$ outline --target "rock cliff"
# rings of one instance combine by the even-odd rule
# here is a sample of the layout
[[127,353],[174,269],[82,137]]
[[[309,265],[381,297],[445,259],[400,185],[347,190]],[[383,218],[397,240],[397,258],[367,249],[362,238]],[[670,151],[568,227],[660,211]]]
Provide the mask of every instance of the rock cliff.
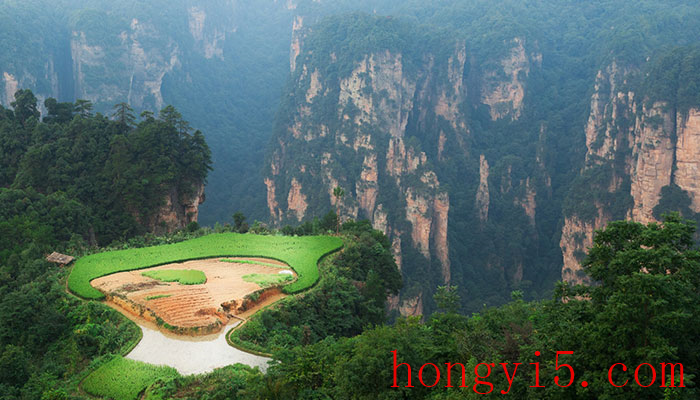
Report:
[[697,108],[691,108],[685,112],[679,112],[676,105],[670,102],[636,95],[628,81],[631,77],[640,75],[638,71],[623,68],[614,63],[598,72],[586,130],[586,164],[581,171],[581,176],[596,176],[596,179],[579,179],[580,186],[571,188],[576,197],[589,192],[572,212],[566,214],[560,244],[563,256],[562,279],[576,284],[584,281],[580,266],[583,257],[592,244],[595,230],[603,228],[610,220],[629,219],[643,223],[659,221],[660,212],[670,210],[657,210],[663,195],[663,189],[674,185],[682,190],[688,196],[691,210],[698,213],[698,184],[700,173],[697,167],[700,159],[700,116]]
[[164,204],[147,218],[139,222],[150,232],[157,234],[162,234],[185,228],[190,222],[197,221],[199,214],[199,206],[205,199],[203,183],[195,186],[193,192],[185,194],[181,193],[175,188],[170,188],[167,193],[164,199]]
[[[339,204],[341,218],[366,218],[392,240],[395,255],[410,290],[390,301],[393,308],[405,314],[422,313],[429,293],[425,293],[425,276],[418,277],[418,270],[433,282],[431,290],[439,284],[453,283],[451,243],[462,241],[451,232],[452,199],[444,181],[472,193],[474,214],[484,223],[489,219],[489,162],[484,155],[472,156],[469,110],[476,105],[487,105],[494,120],[517,121],[522,112],[526,78],[533,62],[526,52],[524,41],[516,38],[508,55],[498,64],[502,70],[470,78],[466,45],[461,41],[450,41],[444,45],[451,50],[444,54],[407,55],[400,49],[381,48],[355,55],[351,62],[339,60],[342,46],[321,49],[310,47],[321,28],[306,29],[300,15],[293,24],[290,57],[292,84],[268,156],[264,181],[267,188],[267,205],[271,219],[278,225],[317,217]],[[506,196],[514,210],[535,226],[537,186],[534,176],[515,173]],[[509,282],[519,282],[524,278],[522,254],[508,267],[500,257],[492,258],[489,264]],[[446,172],[456,159],[469,171],[477,167],[476,180]],[[336,186],[344,187],[346,195],[338,201],[332,194]],[[508,77],[504,82],[496,77],[504,74]],[[472,234],[487,234],[477,228]]]

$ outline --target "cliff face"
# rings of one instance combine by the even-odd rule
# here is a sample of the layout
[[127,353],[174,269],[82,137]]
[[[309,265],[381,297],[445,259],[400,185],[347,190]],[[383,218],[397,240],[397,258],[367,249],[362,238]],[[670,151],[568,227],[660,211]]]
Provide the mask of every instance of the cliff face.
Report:
[[691,201],[691,209],[696,212],[700,212],[700,109],[690,109],[686,115],[676,115],[677,137],[675,152],[675,165],[676,169],[673,177],[675,183],[689,194]]
[[[626,79],[629,72],[618,67],[616,63],[598,72],[590,105],[590,112],[585,130],[586,146],[585,165],[580,174],[602,171],[609,172],[602,182],[591,183],[587,181],[577,190],[610,193],[622,191],[629,195],[631,189],[629,185],[622,187],[623,175],[628,176],[632,171],[632,159],[630,154],[635,135],[635,114],[634,93],[626,89]],[[586,274],[582,271],[580,264],[588,250],[592,245],[595,230],[603,228],[613,217],[610,211],[611,205],[599,198],[589,197],[582,206],[593,209],[584,217],[578,210],[565,215],[560,242],[563,258],[562,279],[572,283],[584,283]],[[617,214],[614,218],[623,218],[626,216]]]
[[185,228],[190,222],[197,221],[199,213],[199,205],[205,201],[204,184],[196,185],[192,193],[184,194],[180,193],[176,188],[169,189],[164,199],[164,204],[147,219],[139,222],[150,232],[157,234],[162,234]]
[[[380,49],[355,55],[351,63],[341,64],[340,49],[309,47],[315,32],[304,28],[304,17],[296,17],[292,30],[290,53],[292,84],[268,156],[264,181],[267,188],[267,202],[270,218],[277,225],[309,219],[339,206],[341,218],[366,218],[391,239],[395,256],[405,278],[405,290],[401,297],[390,299],[391,307],[405,314],[422,313],[429,294],[415,288],[454,283],[452,267],[455,261],[450,244],[464,240],[451,231],[452,196],[445,188],[445,181],[471,195],[473,214],[485,224],[489,218],[489,162],[484,154],[472,155],[469,109],[487,106],[491,120],[517,121],[522,113],[526,79],[533,63],[537,65],[539,58],[527,55],[524,41],[517,38],[511,42],[512,48],[498,64],[500,69],[470,78],[466,43],[458,41],[444,44],[451,51],[440,55],[428,53],[409,59],[400,49]],[[503,178],[511,183],[496,198],[506,197],[515,213],[520,213],[534,228],[538,193],[535,177],[518,172]],[[523,254],[511,260],[493,257],[486,264],[510,283],[523,280]],[[332,194],[337,185],[345,189],[345,196],[338,200]],[[459,164],[464,173],[455,175],[449,168]],[[475,228],[470,234],[487,235],[486,231]],[[476,181],[471,179],[475,167]]]
[[[158,32],[153,25],[133,18],[128,29],[121,32],[112,45],[93,40],[85,31],[73,31],[70,45],[73,64],[76,97],[102,103],[114,104],[124,99],[136,109],[148,108],[158,110],[164,106],[162,88],[164,76],[180,64],[181,56],[178,43]],[[163,46],[153,46],[152,42],[163,43]],[[118,54],[116,58],[114,52]]]
[[593,241],[594,231],[603,228],[610,220],[629,219],[642,223],[657,222],[659,213],[667,210],[655,210],[661,201],[664,188],[675,185],[685,192],[689,198],[690,209],[695,212],[699,211],[698,194],[700,147],[700,116],[697,109],[691,108],[686,112],[678,112],[675,105],[665,101],[655,101],[647,97],[638,99],[626,80],[638,71],[626,70],[613,63],[597,74],[595,90],[591,100],[591,109],[586,130],[586,164],[581,173],[582,177],[589,173],[600,176],[597,180],[582,181],[586,183],[574,191],[595,193],[586,200],[591,210],[584,215],[580,210],[566,215],[560,243],[563,256],[562,279],[574,283],[581,283],[583,274],[580,270],[580,262]]
[[[500,61],[500,68],[487,71],[483,78],[481,98],[483,103],[489,106],[489,111],[492,119],[496,120],[505,118],[518,119],[522,113],[526,79],[530,71],[530,59],[527,55],[521,38],[514,38],[512,42],[512,48],[509,55]],[[535,61],[541,62],[541,56],[536,56]]]
[[[269,212],[275,223],[308,218],[308,209],[334,209],[337,204],[332,190],[337,186],[344,187],[346,194],[340,201],[341,218],[368,218],[376,229],[380,229],[392,239],[396,255],[400,259],[402,246],[411,245],[426,259],[435,258],[439,265],[440,282],[450,282],[450,267],[448,233],[449,195],[443,190],[437,174],[429,165],[427,153],[406,138],[406,131],[409,118],[427,118],[414,112],[428,106],[436,114],[448,119],[453,126],[465,126],[457,116],[456,106],[464,97],[462,81],[465,54],[462,46],[451,56],[447,72],[451,77],[449,84],[435,93],[430,85],[434,75],[434,62],[429,56],[418,72],[407,73],[402,53],[383,51],[367,54],[355,62],[349,74],[336,79],[326,75],[316,65],[306,60],[296,38],[292,44],[290,57],[295,74],[295,85],[305,94],[295,102],[290,118],[272,151],[266,180]],[[394,304],[404,313],[422,313],[421,294]],[[300,37],[301,17],[294,25],[294,37]],[[320,114],[328,116],[320,122],[313,117]],[[331,64],[335,61],[330,53],[327,62]]]

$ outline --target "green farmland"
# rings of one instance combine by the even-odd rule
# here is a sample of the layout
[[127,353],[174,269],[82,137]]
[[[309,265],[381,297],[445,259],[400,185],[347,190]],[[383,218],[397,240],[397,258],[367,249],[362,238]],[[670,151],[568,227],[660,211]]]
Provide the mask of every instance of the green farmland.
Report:
[[92,395],[117,400],[132,400],[137,398],[142,391],[159,379],[175,378],[179,376],[178,372],[173,368],[165,366],[157,366],[137,361],[126,359],[116,355],[114,358],[103,365],[93,372],[82,382],[81,386],[84,391]]
[[300,237],[255,235],[251,234],[220,233],[172,244],[107,252],[90,255],[77,260],[68,279],[68,287],[74,293],[86,299],[101,299],[105,296],[89,284],[91,280],[113,273],[140,269],[187,260],[215,257],[262,257],[276,259],[286,263],[294,269],[298,276],[298,280],[283,288],[286,293],[296,293],[313,285],[319,278],[317,263],[325,255],[342,247],[342,240],[336,237],[326,236],[304,236]]
[[249,282],[255,283],[262,287],[265,287],[278,284],[283,282],[292,280],[293,276],[289,274],[249,274],[242,277],[244,281]]
[[164,282],[177,282],[184,285],[193,285],[205,283],[206,279],[204,272],[197,270],[158,270],[154,271],[144,272],[141,275]]

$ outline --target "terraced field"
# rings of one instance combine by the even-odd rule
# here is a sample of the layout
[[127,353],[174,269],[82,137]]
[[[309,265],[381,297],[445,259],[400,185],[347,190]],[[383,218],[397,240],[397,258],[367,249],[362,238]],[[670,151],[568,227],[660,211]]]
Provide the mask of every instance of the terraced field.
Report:
[[[281,263],[272,264],[273,260],[267,263],[257,262],[238,262],[247,260],[223,261],[219,258],[186,261],[182,263],[168,264],[143,270],[119,272],[95,279],[91,285],[106,295],[108,301],[135,315],[152,322],[165,324],[167,328],[183,333],[198,334],[206,334],[216,332],[239,313],[255,307],[255,301],[246,297],[270,285],[260,281],[244,279],[251,274],[266,277],[271,281],[281,276],[288,279],[293,272],[288,268],[281,268]],[[201,284],[183,284],[177,281],[170,282],[156,279],[163,270],[176,273],[195,269],[206,277]]]

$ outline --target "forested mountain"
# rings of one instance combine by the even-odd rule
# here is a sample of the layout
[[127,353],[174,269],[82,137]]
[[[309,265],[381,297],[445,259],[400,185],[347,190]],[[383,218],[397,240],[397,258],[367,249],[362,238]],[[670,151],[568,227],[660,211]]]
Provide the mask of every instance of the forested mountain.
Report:
[[117,312],[100,304],[84,302],[65,292],[65,270],[46,261],[45,256],[54,250],[80,256],[101,246],[133,246],[153,238],[152,234],[145,240],[140,234],[196,228],[197,208],[210,167],[210,151],[201,131],[193,131],[174,107],[166,107],[156,116],[146,113],[138,122],[129,104],[117,104],[109,117],[92,111],[90,101],[61,102],[49,97],[44,103],[46,114],[41,118],[36,98],[30,90],[19,90],[9,109],[0,107],[0,399],[67,398],[66,390],[74,390],[86,366],[97,356],[128,350],[139,338],[138,327]]
[[390,236],[406,282],[402,297],[394,306],[404,313],[422,314],[432,309],[431,293],[439,283],[459,284],[466,311],[505,301],[511,289],[523,290],[527,299],[545,296],[556,279],[579,283],[584,275],[579,265],[595,231],[614,219],[632,218],[642,222],[658,220],[663,212],[681,209],[691,219],[700,208],[694,204],[700,148],[695,144],[698,66],[695,57],[698,7],[688,2],[674,2],[675,8],[655,2],[571,2],[473,1],[469,2],[441,2],[440,7],[407,3],[391,17],[356,14],[330,17],[313,24],[299,17],[293,40],[292,77],[282,101],[265,172],[271,218],[280,222],[310,218],[320,210],[337,206],[333,187],[346,187],[347,194],[341,200],[341,215],[367,219]]
[[601,0],[582,3],[570,0],[526,1],[357,1],[161,2],[5,1],[0,7],[0,38],[6,51],[0,56],[1,102],[8,108],[16,89],[31,88],[41,103],[50,96],[62,101],[91,100],[105,114],[114,103],[127,102],[138,111],[156,111],[171,103],[207,134],[214,162],[201,215],[201,223],[225,222],[235,210],[276,226],[313,220],[336,208],[335,185],[346,189],[339,208],[343,218],[367,218],[390,237],[405,280],[401,296],[392,300],[394,309],[405,314],[429,313],[435,306],[431,296],[439,283],[459,284],[465,311],[507,301],[511,289],[523,290],[526,299],[546,297],[556,280],[581,281],[579,263],[596,229],[615,219],[657,220],[663,211],[678,210],[691,219],[695,216],[695,116],[695,46],[700,28],[697,4],[683,0],[669,2]]

